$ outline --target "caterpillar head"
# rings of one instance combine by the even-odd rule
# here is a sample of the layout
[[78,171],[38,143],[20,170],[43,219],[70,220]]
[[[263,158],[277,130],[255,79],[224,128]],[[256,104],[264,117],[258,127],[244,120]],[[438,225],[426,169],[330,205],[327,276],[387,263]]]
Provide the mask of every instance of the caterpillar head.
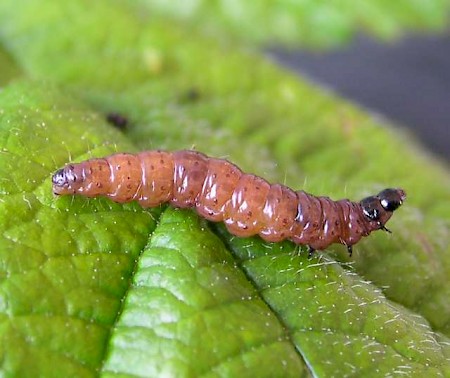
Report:
[[406,194],[404,190],[399,188],[395,189],[388,188],[382,191],[376,195],[368,197],[360,201],[360,204],[364,215],[373,230],[380,229],[390,232],[385,226],[386,222],[390,219],[394,211],[401,206],[406,197]]
[[77,164],[70,164],[55,172],[52,177],[53,191],[54,195],[74,194],[82,191],[83,184],[85,177],[84,170],[81,165]]

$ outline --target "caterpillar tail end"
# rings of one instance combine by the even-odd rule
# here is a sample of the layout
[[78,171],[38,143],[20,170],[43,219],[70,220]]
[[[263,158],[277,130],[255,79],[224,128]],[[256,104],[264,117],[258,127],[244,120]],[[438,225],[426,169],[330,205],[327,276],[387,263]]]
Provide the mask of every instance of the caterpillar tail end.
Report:
[[61,195],[72,194],[76,193],[76,184],[78,175],[74,172],[75,168],[74,165],[68,165],[58,170],[53,174],[52,179],[52,190],[54,195]]

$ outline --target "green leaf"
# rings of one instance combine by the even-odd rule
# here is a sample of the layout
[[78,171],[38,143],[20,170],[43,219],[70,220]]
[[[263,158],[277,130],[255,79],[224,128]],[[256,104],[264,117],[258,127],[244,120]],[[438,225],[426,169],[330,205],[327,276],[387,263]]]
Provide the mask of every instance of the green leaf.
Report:
[[5,374],[30,375],[38,370],[43,376],[62,375],[90,376],[100,371],[106,375],[227,375],[246,374],[296,376],[310,372],[317,376],[342,375],[375,371],[383,375],[393,370],[426,375],[448,374],[449,342],[433,332],[425,320],[386,300],[378,289],[324,256],[309,261],[305,254],[298,256],[291,243],[265,244],[257,238],[233,238],[220,227],[213,232],[190,211],[166,210],[155,229],[160,209],[148,212],[133,204],[121,206],[102,199],[56,198],[51,195],[50,174],[69,158],[67,148],[70,144],[73,160],[109,153],[116,148],[132,149],[120,133],[108,127],[94,114],[51,88],[21,84],[7,88],[0,96],[3,117],[1,125],[2,167],[0,226],[3,231],[1,242],[0,340],[9,349],[1,351],[2,369]]
[[[415,149],[412,143],[357,109],[233,45],[232,49],[165,20],[138,15],[133,7],[97,1],[86,11],[85,2],[20,2],[0,1],[0,39],[24,75],[56,84],[70,94],[35,81],[6,86],[0,94],[0,350],[1,371],[6,375],[77,376],[134,374],[207,375],[383,375],[408,372],[417,376],[449,375],[449,340],[437,331],[450,335],[449,274],[450,179],[447,171]],[[318,194],[358,199],[387,185],[406,187],[409,198],[390,223],[395,235],[375,234],[358,245],[352,265],[337,263],[348,259],[339,245],[309,261],[289,243],[266,244],[257,238],[234,239],[219,226],[211,227],[189,211],[141,210],[136,204],[118,205],[104,199],[54,198],[51,193],[50,175],[65,163],[121,151],[156,148],[188,148],[194,146],[215,156],[226,156],[252,172]],[[129,118],[131,124],[122,134],[103,122],[106,112],[120,112]]]
[[43,376],[69,375],[84,376],[95,372],[102,360],[112,325],[121,306],[121,300],[127,290],[137,258],[156,224],[151,212],[143,212],[136,205],[120,206],[104,201],[83,202],[69,198],[55,199],[51,192],[50,173],[71,158],[78,159],[98,154],[112,153],[116,145],[103,141],[110,139],[125,148],[130,145],[121,136],[100,122],[97,116],[69,99],[64,100],[62,95],[47,88],[37,90],[36,85],[20,85],[3,91],[0,95],[1,111],[0,137],[1,143],[0,172],[0,227],[2,231],[0,243],[0,335],[2,370],[4,375],[30,376],[36,374]]
[[392,39],[409,30],[434,29],[444,29],[448,21],[449,3],[444,0],[415,1],[405,0],[390,1],[378,0],[355,1],[351,0],[331,1],[319,1],[311,0],[297,1],[283,0],[274,2],[269,0],[247,1],[187,1],[141,0],[137,2],[152,15],[156,13],[188,23],[190,27],[206,34],[214,34],[221,38],[224,32],[237,38],[253,42],[270,42],[279,41],[292,44],[300,43],[314,48],[332,47],[346,42],[356,33],[362,31],[384,39]]
[[236,375],[244,371],[258,371],[267,376],[281,374],[285,376],[297,376],[306,369],[301,358],[290,341],[283,326],[260,296],[224,246],[207,228],[206,224],[191,213],[172,210],[164,214],[149,244],[144,250],[132,285],[129,290],[122,315],[114,331],[109,355],[104,368],[106,372],[129,374],[135,376],[185,375],[189,376],[208,375]]
[[[233,257],[197,217],[185,211],[170,210],[165,212],[149,244],[144,250],[122,314],[112,338],[112,344],[105,368],[107,372],[132,376],[189,375],[233,376],[252,371],[262,376],[299,376],[306,369],[305,362],[315,376],[366,374],[387,375],[395,369],[397,374],[412,372],[427,375],[449,374],[450,366],[444,367],[450,352],[450,347],[444,343],[439,344],[424,321],[389,302],[370,284],[347,272],[333,261],[308,260],[305,256],[295,256],[291,245],[266,245],[263,252],[260,240],[224,237]],[[175,228],[178,233],[169,238]]]
[[17,67],[5,50],[0,47],[0,68],[1,66],[0,75],[0,85],[4,85],[9,81],[18,77],[21,73],[19,67]]

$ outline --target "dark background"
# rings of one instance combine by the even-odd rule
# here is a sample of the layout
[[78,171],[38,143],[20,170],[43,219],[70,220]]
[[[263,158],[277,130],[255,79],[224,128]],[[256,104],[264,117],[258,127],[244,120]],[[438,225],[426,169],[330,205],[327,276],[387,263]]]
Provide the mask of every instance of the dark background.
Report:
[[375,41],[361,37],[346,47],[335,51],[321,53],[304,51],[273,49],[269,50],[269,54],[282,64],[332,89],[336,92],[368,108],[384,115],[403,127],[411,128],[417,139],[431,152],[448,163],[450,159],[450,35],[442,36],[410,36],[390,44]]

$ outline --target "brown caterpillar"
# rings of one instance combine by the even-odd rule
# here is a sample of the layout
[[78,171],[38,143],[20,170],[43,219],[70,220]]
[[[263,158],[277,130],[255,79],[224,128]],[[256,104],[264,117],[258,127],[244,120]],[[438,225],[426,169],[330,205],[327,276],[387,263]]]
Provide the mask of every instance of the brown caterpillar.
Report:
[[137,200],[143,208],[154,207],[166,202],[177,208],[195,208],[197,212],[208,220],[216,222],[223,221],[230,233],[242,237],[258,234],[266,241],[275,242],[288,239],[298,244],[307,245],[311,255],[315,249],[323,249],[334,243],[340,243],[346,245],[351,256],[353,245],[373,231],[381,229],[389,232],[385,225],[394,212],[402,203],[406,196],[402,189],[385,189],[377,195],[368,197],[359,202],[352,202],[346,199],[334,201],[327,197],[317,197],[301,191],[294,191],[282,184],[270,184],[262,178],[252,174],[243,173],[238,167],[226,160],[209,157],[199,152],[187,150],[172,152],[156,150],[137,154],[119,153],[103,158],[92,159],[76,164],[69,164],[52,175],[53,191],[56,195],[79,194],[87,197],[106,196],[119,203]]

